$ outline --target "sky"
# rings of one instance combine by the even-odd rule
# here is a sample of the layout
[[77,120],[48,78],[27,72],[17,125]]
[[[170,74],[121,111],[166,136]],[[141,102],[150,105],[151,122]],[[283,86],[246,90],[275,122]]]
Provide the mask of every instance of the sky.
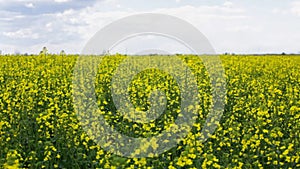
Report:
[[[300,54],[300,0],[203,0],[97,0],[34,0],[0,0],[0,49],[2,53],[38,53],[45,45],[51,53],[58,53],[63,50],[70,54],[80,53],[87,42],[99,30],[109,24],[121,18],[135,14],[148,13],[155,13],[172,15],[188,22],[197,28],[209,41],[217,53],[231,53],[252,54],[275,53],[296,53]],[[168,53],[188,53],[189,51],[176,42],[164,37],[151,37],[136,37],[125,42],[114,48],[112,52],[125,53],[142,53],[148,50],[162,51]]]

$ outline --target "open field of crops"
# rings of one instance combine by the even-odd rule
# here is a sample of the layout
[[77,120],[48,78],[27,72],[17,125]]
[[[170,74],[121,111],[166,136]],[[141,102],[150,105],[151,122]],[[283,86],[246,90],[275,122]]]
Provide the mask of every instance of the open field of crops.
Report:
[[[194,112],[197,117],[193,126],[186,137],[179,142],[176,146],[157,156],[140,158],[119,156],[104,149],[106,145],[97,144],[83,128],[75,110],[84,112],[89,106],[89,100],[82,101],[82,107],[75,106],[73,95],[85,94],[84,88],[80,93],[80,84],[84,84],[84,79],[78,79],[79,88],[75,94],[72,90],[74,86],[73,72],[78,56],[70,56],[49,55],[45,56],[0,56],[0,168],[146,168],[167,168],[171,169],[180,168],[300,168],[300,56],[221,56],[226,78],[226,102],[222,117],[215,132],[204,142],[198,141],[211,103],[211,89],[208,75],[204,66],[200,59],[195,56],[180,56],[183,62],[190,67],[197,81],[199,102],[198,109]],[[126,56],[104,56],[98,70],[95,83],[95,91],[99,112],[109,125],[119,132],[128,136],[145,138],[155,136],[166,130],[170,130],[175,120],[181,116],[180,101],[180,91],[175,79],[169,73],[155,69],[148,69],[136,75],[127,89],[132,103],[137,110],[147,111],[152,103],[147,100],[151,91],[158,89],[165,92],[166,108],[159,117],[145,123],[135,121],[130,117],[130,113],[125,115],[117,110],[111,95],[111,80],[118,66]],[[140,151],[148,150],[153,152],[161,147],[153,140],[140,145]],[[84,122],[91,123],[91,129],[98,120],[90,118],[91,114],[86,113],[89,118]],[[101,135],[95,136],[101,140]],[[183,77],[187,72],[182,72]],[[141,152],[135,152],[137,156]]]

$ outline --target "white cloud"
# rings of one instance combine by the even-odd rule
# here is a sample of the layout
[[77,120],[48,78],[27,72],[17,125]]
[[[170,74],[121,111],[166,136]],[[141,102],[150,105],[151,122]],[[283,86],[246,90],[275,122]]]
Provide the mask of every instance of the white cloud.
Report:
[[0,14],[1,18],[0,16],[0,21],[10,21],[12,22],[17,20],[18,19],[26,18],[25,17],[25,15],[23,15],[18,12],[2,11],[0,9]]
[[9,38],[18,39],[26,38],[33,39],[38,39],[39,37],[38,33],[32,33],[34,32],[30,29],[18,29],[20,30],[9,32],[3,32],[3,35],[9,37]]
[[6,3],[7,5],[7,3],[11,4],[16,3],[25,3],[40,2],[45,2],[54,1],[52,0],[34,0],[36,1],[30,0],[9,0],[11,1],[4,0],[0,0],[0,3]]
[[288,10],[281,9],[277,8],[273,8],[275,9],[272,9],[272,13],[275,14],[288,14]]
[[53,30],[53,23],[52,22],[48,22],[45,26],[45,27],[48,32],[52,32]]
[[61,3],[70,2],[72,0],[54,0],[54,2]]
[[32,3],[27,3],[24,5],[28,8],[35,8],[35,5]]
[[300,16],[300,1],[294,1],[289,4],[289,8],[273,8],[272,11],[273,14],[286,15],[291,15],[291,14],[293,15]]
[[249,16],[245,13],[245,9],[241,8],[232,8],[226,7],[222,5],[216,6],[209,6],[205,5],[196,7],[187,5],[188,6],[183,6],[175,8],[168,8],[158,9],[153,12],[172,15],[183,19],[191,23],[197,27],[202,30],[207,30],[207,32],[217,31],[221,28],[222,30],[225,26],[229,25],[230,27],[235,25],[234,24],[240,25],[238,23],[244,20],[248,20]]
[[241,8],[230,8],[226,6],[220,5],[219,7],[218,5],[212,6],[204,5],[196,7],[198,6],[185,5],[187,6],[183,6],[175,8],[163,8],[155,10],[155,12],[160,12],[172,14],[187,15],[194,15],[195,17],[204,16],[217,16],[221,18],[232,17],[244,17],[244,14],[245,10]]
[[232,2],[228,1],[226,1],[223,5],[226,7],[233,7],[234,4]]
[[4,0],[0,0],[0,4],[8,5],[15,4],[25,4],[26,7],[30,6],[30,7],[36,3],[63,3],[72,2],[72,0],[9,0],[11,1]]
[[103,0],[105,1],[98,3],[101,4],[104,6],[109,6],[113,8],[121,8],[122,7],[119,0]]
[[243,26],[234,26],[226,28],[226,31],[235,32],[240,32],[244,31],[245,32],[261,32],[262,30],[263,29],[259,26],[241,25]]
[[296,15],[299,16],[300,16],[300,1],[295,1],[291,3],[292,8],[291,6],[291,12]]

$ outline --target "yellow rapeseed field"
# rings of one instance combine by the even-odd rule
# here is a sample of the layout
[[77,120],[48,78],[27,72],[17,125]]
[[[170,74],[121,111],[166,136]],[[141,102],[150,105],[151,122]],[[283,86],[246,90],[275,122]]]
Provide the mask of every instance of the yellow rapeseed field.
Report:
[[[180,57],[185,64],[189,66],[197,81],[200,103],[196,121],[186,137],[179,142],[176,146],[158,156],[143,158],[135,158],[123,157],[109,152],[104,149],[105,145],[99,145],[83,129],[75,111],[73,96],[73,72],[78,56],[74,55],[61,56],[57,55],[37,56],[0,56],[0,168],[145,168],[151,168],[155,169],[166,168],[172,169],[181,168],[300,168],[300,56],[277,55],[257,56],[221,56],[222,61],[226,76],[226,103],[223,115],[216,130],[206,142],[200,142],[197,138],[201,137],[201,131],[211,103],[211,89],[208,75],[202,62],[198,57],[190,55]],[[109,125],[121,133],[133,137],[149,137],[154,136],[169,128],[180,115],[180,90],[174,78],[166,72],[155,69],[148,69],[136,75],[128,87],[128,91],[131,102],[137,110],[146,111],[151,104],[148,99],[150,92],[156,89],[164,91],[167,102],[166,109],[158,118],[147,123],[140,123],[131,120],[116,110],[111,94],[111,79],[117,67],[127,56],[115,55],[113,56],[104,56],[96,76],[95,89],[99,111]],[[161,147],[155,141],[141,144],[140,152],[146,149],[156,150]],[[95,123],[97,119],[90,119],[89,123]],[[81,105],[88,106],[88,100]],[[182,72],[183,77],[187,72]]]

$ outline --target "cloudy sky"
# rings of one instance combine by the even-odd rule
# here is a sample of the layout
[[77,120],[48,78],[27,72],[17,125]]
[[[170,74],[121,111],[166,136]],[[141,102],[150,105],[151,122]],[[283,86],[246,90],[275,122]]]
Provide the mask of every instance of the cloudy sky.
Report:
[[[185,20],[199,29],[208,39],[217,53],[280,53],[284,52],[289,53],[300,53],[300,0],[232,0],[228,1],[220,0],[135,0],[101,0],[97,1],[93,0],[37,0],[33,1],[29,0],[0,0],[0,50],[4,53],[38,53],[45,45],[51,53],[58,53],[63,49],[68,53],[80,53],[87,42],[96,32],[108,24],[123,17],[141,13],[156,13],[172,15]],[[115,52],[129,52],[130,51],[141,52],[134,48],[165,50],[162,48],[166,47],[168,52],[181,52],[174,50],[182,49],[175,46],[179,45],[161,37],[149,38],[140,38],[130,40],[115,48]],[[151,46],[154,42],[161,42],[158,46]],[[152,39],[152,43],[148,42]]]

